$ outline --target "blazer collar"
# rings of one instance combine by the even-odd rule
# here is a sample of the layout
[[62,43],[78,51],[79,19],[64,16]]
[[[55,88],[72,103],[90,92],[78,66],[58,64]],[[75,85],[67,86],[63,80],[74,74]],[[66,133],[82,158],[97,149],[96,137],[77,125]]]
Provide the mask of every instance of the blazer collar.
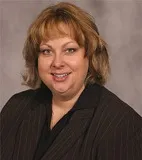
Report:
[[81,94],[79,98],[75,104],[73,108],[73,110],[76,110],[74,111],[84,109],[88,109],[96,107],[99,102],[101,93],[101,86],[100,86],[97,84],[91,84],[87,85]]
[[[91,84],[87,85],[83,91],[75,104],[72,109],[72,111],[74,111],[84,109],[94,108],[99,103],[102,87],[99,85],[95,83],[96,84]],[[37,93],[35,99],[37,102],[37,103],[41,104],[48,105],[50,106],[52,102],[52,94],[50,90],[46,87],[42,88],[39,88],[37,91]],[[37,106],[39,105],[36,105],[31,108],[33,109]]]

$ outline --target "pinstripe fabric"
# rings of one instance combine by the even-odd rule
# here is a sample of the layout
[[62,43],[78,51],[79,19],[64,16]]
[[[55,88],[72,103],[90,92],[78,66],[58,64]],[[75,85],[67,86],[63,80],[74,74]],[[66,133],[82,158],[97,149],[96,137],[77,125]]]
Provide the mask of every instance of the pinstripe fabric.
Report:
[[[41,106],[40,105],[37,109],[29,113],[28,117],[22,122],[18,132],[16,141],[15,146],[15,151],[13,155],[13,159],[16,160],[25,160],[32,159],[34,153],[36,149],[36,146],[38,142],[45,119],[45,115],[46,111],[45,107]],[[23,144],[24,142],[24,146]]]
[[[126,104],[120,100],[113,94],[103,87],[97,86],[91,86],[87,91],[86,89],[77,102],[76,105],[84,106],[73,114],[68,124],[61,132],[50,147],[41,160],[110,160],[142,160],[142,118],[131,108]],[[34,91],[30,90],[18,94],[12,97],[6,105],[2,111],[1,116],[1,149],[2,153],[1,158],[3,160],[32,160],[37,146],[41,131],[45,121],[46,115],[46,107],[48,107],[48,101],[44,101],[45,99],[45,93],[41,94],[40,90]],[[99,101],[98,102],[94,99],[97,95],[96,89],[100,91]]]

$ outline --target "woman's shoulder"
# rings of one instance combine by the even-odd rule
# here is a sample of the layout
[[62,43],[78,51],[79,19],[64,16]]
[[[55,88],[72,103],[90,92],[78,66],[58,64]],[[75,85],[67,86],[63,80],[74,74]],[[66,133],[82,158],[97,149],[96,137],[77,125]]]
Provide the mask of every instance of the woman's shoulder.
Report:
[[[140,155],[141,151],[142,137],[142,118],[133,108],[123,101],[116,95],[104,87],[102,87],[102,90],[100,100],[100,106],[99,104],[98,109],[96,112],[96,116],[99,118],[94,118],[94,121],[98,120],[97,121],[97,134],[96,143],[93,145],[97,145],[98,149],[98,156],[99,156],[103,159],[105,159],[107,155],[114,156],[111,154],[113,149],[114,151],[115,149],[115,156],[118,157],[120,156],[120,152],[124,157],[128,151],[130,152],[135,148],[136,153],[134,153],[140,157],[142,156],[142,155]],[[126,158],[121,158],[124,159],[128,159]],[[135,158],[138,159],[142,159],[140,158]],[[114,159],[112,158],[110,157],[110,159]]]
[[100,113],[105,115],[106,117],[107,113],[109,115],[108,117],[113,119],[114,117],[114,115],[126,118],[126,115],[130,115],[130,118],[132,114],[139,118],[140,119],[142,119],[142,118],[135,110],[135,109],[128,104],[122,100],[115,94],[105,87],[97,84],[94,84],[89,86],[86,94],[87,99],[87,103],[88,103],[88,99],[91,100],[88,98],[94,99],[90,102],[95,103],[95,96],[98,96],[97,109],[96,113]]
[[116,159],[121,156],[123,158],[121,159],[126,159],[126,155],[132,155],[132,157],[127,159],[129,159],[133,157],[139,160],[142,156],[141,152],[142,150],[141,146],[142,142],[142,118],[133,108],[123,101],[116,95],[104,87],[100,87],[101,90],[101,94],[98,107],[94,115],[94,117],[92,121],[92,128],[94,135],[94,149],[96,146],[98,151],[98,155],[101,159],[105,159],[108,155],[110,160],[111,159]]
[[33,90],[35,89],[27,89],[29,90],[25,90],[14,94],[9,100],[16,98],[17,100],[22,98],[26,98],[30,96],[34,96],[35,94],[35,92],[36,94],[39,89]]
[[2,109],[1,114],[4,114],[5,112],[12,111],[12,112],[16,110],[17,108],[17,107],[21,106],[22,108],[22,105],[19,105],[21,103],[22,104],[22,102],[26,102],[33,97],[35,96],[33,95],[37,95],[36,94],[38,90],[38,89],[35,90],[31,89],[27,89],[29,90],[22,91],[18,93],[17,93],[12,96],[11,97],[6,103]]
[[141,136],[142,134],[142,118],[133,108],[123,101],[116,95],[103,86],[102,89],[102,93],[100,99],[100,104],[98,108],[98,114],[100,118],[99,118],[100,124],[104,124],[100,127],[104,134],[104,137],[109,134],[110,135],[114,133],[112,132],[119,131],[116,133],[121,133],[122,131],[127,132],[134,134],[136,132],[141,132]]
[[39,89],[34,90],[30,89],[28,90],[22,91],[13,95],[7,102],[4,107],[3,107],[0,115],[1,127],[2,128],[6,128],[4,129],[3,130],[4,135],[7,131],[6,127],[7,128],[11,129],[11,126],[17,122],[19,124],[24,116],[28,114],[31,109],[32,109],[30,104],[34,102],[33,99],[35,100],[36,99],[35,95],[36,96]]
[[105,105],[108,110],[109,111],[114,113],[112,114],[117,113],[121,113],[121,115],[135,115],[135,116],[140,118],[142,121],[142,117],[138,114],[134,108],[125,102],[121,99],[115,94],[106,88],[104,87],[102,87],[102,93],[101,95],[100,102],[105,103]]

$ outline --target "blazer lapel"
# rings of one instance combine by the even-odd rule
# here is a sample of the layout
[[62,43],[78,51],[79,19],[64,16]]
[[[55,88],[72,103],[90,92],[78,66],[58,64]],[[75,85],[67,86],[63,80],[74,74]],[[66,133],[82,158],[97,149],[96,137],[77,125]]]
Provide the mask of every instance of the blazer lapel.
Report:
[[80,136],[84,133],[93,114],[94,108],[90,109],[79,110],[74,113],[71,118],[68,125],[65,127],[57,137],[51,146],[42,158],[41,160],[57,160],[61,159],[62,156],[70,149]]
[[42,129],[43,126],[45,121],[46,115],[46,107],[44,104],[40,104],[35,101],[34,100],[32,106],[34,106],[34,109],[31,109],[27,115],[24,119],[21,124],[16,138],[15,150],[13,155],[13,159],[15,160],[24,159],[29,160],[33,159],[33,156],[37,146],[38,142]]

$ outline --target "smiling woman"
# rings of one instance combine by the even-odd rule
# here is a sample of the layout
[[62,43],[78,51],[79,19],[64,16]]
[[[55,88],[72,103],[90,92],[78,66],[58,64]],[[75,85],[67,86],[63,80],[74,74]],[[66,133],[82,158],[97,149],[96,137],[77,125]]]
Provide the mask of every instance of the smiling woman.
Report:
[[80,47],[77,42],[69,37],[66,36],[62,38],[55,38],[46,42],[47,43],[41,43],[40,48],[40,53],[38,59],[38,72],[41,79],[44,83],[52,92],[53,93],[53,97],[58,96],[64,99],[64,98],[68,99],[75,95],[78,95],[78,93],[81,93],[85,86],[84,82],[88,71],[88,66],[89,62],[87,57],[85,57],[85,49],[84,47]]
[[24,84],[32,88],[15,95],[6,103],[1,113],[1,156],[2,160],[53,160],[142,160],[142,119],[133,109],[104,87],[106,81],[109,74],[109,60],[106,43],[100,36],[96,25],[92,17],[82,9],[70,3],[62,2],[44,9],[41,13],[29,28],[27,37],[23,51],[26,67],[26,71],[23,75]]
[[[92,17],[87,13],[81,9],[71,4],[67,6],[67,3],[60,3],[56,6],[51,6],[43,11],[41,13],[36,20],[32,24],[29,29],[27,38],[23,52],[26,62],[27,72],[23,76],[25,84],[33,88],[38,88],[41,83],[41,80],[39,76],[36,68],[31,66],[35,66],[36,61],[38,58],[40,47],[41,44],[53,39],[58,38],[69,37],[76,42],[78,46],[85,49],[85,54],[84,56],[88,58],[89,62],[89,66],[88,73],[86,78],[88,83],[93,83],[95,82],[102,85],[106,82],[109,72],[109,64],[107,51],[106,44],[100,36],[96,25],[93,21],[93,17]],[[61,4],[61,9],[60,7]],[[47,54],[47,49],[46,52]]]

